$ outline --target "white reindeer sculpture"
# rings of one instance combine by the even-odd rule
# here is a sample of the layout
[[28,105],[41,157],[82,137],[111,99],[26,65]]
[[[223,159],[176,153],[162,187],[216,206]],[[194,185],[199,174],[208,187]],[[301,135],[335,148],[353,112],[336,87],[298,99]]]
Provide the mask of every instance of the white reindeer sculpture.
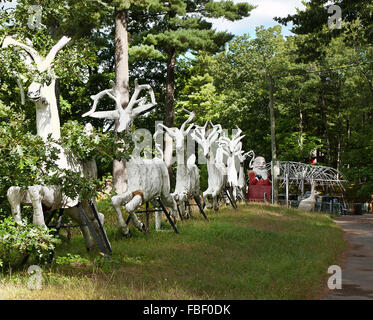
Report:
[[206,220],[207,218],[202,208],[200,200],[200,179],[198,167],[195,163],[196,158],[194,153],[187,159],[187,151],[186,149],[187,137],[194,124],[191,124],[187,129],[186,126],[193,120],[195,113],[182,109],[189,113],[189,117],[182,125],[180,129],[175,127],[170,128],[162,124],[158,124],[158,128],[164,128],[171,137],[175,140],[176,148],[177,165],[176,182],[175,190],[172,194],[172,196],[179,205],[182,217],[187,218],[186,210],[186,203],[189,199],[193,198],[196,202],[202,215],[203,215]]
[[240,164],[238,179],[237,198],[240,201],[246,201],[247,197],[246,195],[247,193],[247,185],[244,166],[244,163],[247,158],[251,156],[251,160],[249,166],[250,168],[255,157],[255,154],[253,150],[251,150],[245,153],[243,150],[241,150],[236,154],[239,160]]
[[[210,122],[212,128],[210,132],[206,132],[206,128],[208,123],[207,121],[204,126],[196,126],[194,130],[191,134],[192,138],[202,147],[203,153],[207,160],[208,180],[208,188],[203,193],[203,198],[207,208],[209,209],[213,207],[216,212],[219,209],[218,198],[224,191],[227,179],[226,167],[222,161],[222,151],[219,147],[214,155],[213,146],[216,143],[222,130],[221,125],[214,125]],[[211,205],[209,198],[213,199]]]
[[[170,183],[168,171],[166,165],[163,160],[158,158],[150,159],[143,159],[139,157],[133,157],[126,163],[127,181],[127,189],[125,193],[112,197],[112,203],[115,210],[122,233],[128,238],[130,235],[130,230],[122,215],[121,206],[124,205],[134,224],[140,231],[146,231],[144,224],[138,219],[135,212],[142,204],[159,198],[164,205],[171,208],[171,213],[175,220],[177,217],[177,205],[170,193]],[[120,102],[120,93],[113,88],[105,90],[91,97],[94,101],[92,109],[83,115],[97,118],[112,119],[118,120],[118,132],[126,130],[130,127],[137,116],[150,110],[156,105],[153,89],[148,85],[138,85],[137,79],[135,82],[135,90],[129,102],[127,107],[123,109]],[[107,111],[95,111],[98,102],[105,94],[115,100],[115,110]],[[143,89],[149,90],[151,102],[145,105],[146,97],[137,99]],[[133,107],[137,104],[141,104],[137,107]]]
[[304,199],[300,201],[298,208],[298,209],[306,211],[314,211],[315,209],[316,200],[316,196],[320,194],[319,192],[315,190],[316,184],[313,180],[311,183],[311,195],[307,198]]
[[[2,48],[6,48],[11,45],[20,47],[30,56],[24,58],[28,68],[32,68],[31,63],[34,62],[39,73],[47,72],[50,77],[51,81],[49,85],[45,83],[32,82],[28,90],[28,97],[35,103],[36,109],[36,118],[37,134],[46,142],[49,135],[56,140],[60,139],[60,122],[55,91],[56,77],[52,69],[53,65],[52,63],[56,55],[70,40],[70,38],[63,36],[51,50],[45,59],[35,49],[28,45],[21,43],[8,35],[3,41]],[[29,186],[27,190],[22,190],[16,186],[10,187],[7,192],[8,199],[11,206],[12,215],[16,222],[20,222],[22,218],[21,213],[21,204],[32,204],[33,208],[33,224],[40,226],[45,226],[43,206],[50,211],[63,208],[70,217],[79,223],[82,232],[85,239],[87,249],[91,249],[95,244],[89,232],[88,226],[82,220],[80,212],[76,206],[78,203],[78,199],[70,199],[61,192],[61,186],[48,186],[36,185],[34,186]],[[83,164],[76,161],[73,155],[66,153],[64,149],[59,145],[55,143],[50,143],[50,147],[56,147],[59,151],[59,157],[57,161],[59,168],[71,170],[75,172],[80,172],[84,175],[89,175],[96,177],[97,172],[96,168],[91,162]],[[104,222],[104,215],[98,212],[99,222],[95,219],[88,201],[83,201],[82,206],[84,210],[93,224],[97,231]],[[92,204],[96,206],[94,199]]]
[[242,147],[242,143],[241,141],[244,136],[245,135],[241,135],[242,131],[241,129],[237,127],[238,129],[237,131],[231,139],[225,136],[219,137],[219,146],[221,147],[224,154],[227,155],[227,187],[232,195],[235,202],[237,198],[236,196],[237,194],[238,182],[238,173],[236,169],[236,158],[237,154],[241,151]]

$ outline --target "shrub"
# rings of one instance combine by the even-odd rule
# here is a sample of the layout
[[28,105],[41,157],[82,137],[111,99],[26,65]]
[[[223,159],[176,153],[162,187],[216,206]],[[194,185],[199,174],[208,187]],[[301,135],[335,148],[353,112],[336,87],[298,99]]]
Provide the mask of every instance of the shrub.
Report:
[[60,243],[60,240],[51,234],[52,229],[47,229],[44,227],[39,227],[28,223],[24,220],[18,225],[12,218],[8,217],[0,222],[0,267],[5,268],[9,266],[14,267],[19,267],[28,257],[28,261],[38,264],[45,264],[50,256],[51,252],[55,249],[56,244]]

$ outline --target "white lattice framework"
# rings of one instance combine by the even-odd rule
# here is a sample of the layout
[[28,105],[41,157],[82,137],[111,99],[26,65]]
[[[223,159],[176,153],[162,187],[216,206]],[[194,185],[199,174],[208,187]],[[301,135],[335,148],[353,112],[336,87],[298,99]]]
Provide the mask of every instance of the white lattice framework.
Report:
[[[343,183],[347,182],[343,174],[339,171],[333,168],[324,166],[319,166],[297,162],[285,161],[279,161],[279,174],[278,178],[282,185],[286,185],[286,181],[288,178],[289,185],[296,184],[298,185],[306,183],[316,182],[320,186],[326,186],[330,187],[334,190],[336,187],[344,190]],[[269,170],[271,170],[271,162],[267,165]]]

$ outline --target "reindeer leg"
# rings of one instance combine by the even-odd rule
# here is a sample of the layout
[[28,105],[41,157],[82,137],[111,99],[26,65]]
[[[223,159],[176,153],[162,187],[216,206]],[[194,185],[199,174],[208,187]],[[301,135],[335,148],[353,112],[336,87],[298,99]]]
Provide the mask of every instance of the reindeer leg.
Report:
[[125,222],[123,218],[122,213],[120,206],[128,202],[132,199],[132,194],[130,193],[126,193],[112,197],[112,204],[114,208],[117,215],[118,222],[121,228],[122,232],[126,237],[130,236],[130,231],[127,224]]
[[203,192],[203,198],[204,204],[205,204],[207,209],[209,209],[213,208],[213,206],[210,202],[209,199],[209,195],[211,195],[210,191],[208,190],[210,189],[206,190],[207,191]]
[[135,213],[135,211],[142,203],[142,198],[140,195],[136,195],[131,199],[133,200],[129,201],[125,206],[127,212],[128,211],[135,226],[137,228],[141,231],[147,232],[144,224],[140,221]]
[[181,201],[179,206],[180,208],[180,212],[182,216],[181,220],[183,218],[188,219],[189,217],[187,213],[186,212],[186,201]]
[[216,197],[213,197],[213,205],[214,211],[218,211],[219,209],[219,207],[218,196],[214,196]]
[[44,219],[44,216],[42,206],[42,186],[29,186],[28,189],[34,211],[33,220],[33,224],[37,226],[42,226],[46,227]]
[[218,190],[217,189],[215,190],[211,193],[212,201],[212,206],[215,212],[219,210],[218,194]]
[[81,218],[80,213],[77,207],[72,207],[74,208],[67,208],[65,213],[69,216],[80,225],[80,229],[82,233],[85,240],[86,247],[87,251],[89,251],[95,247],[95,242],[91,235],[89,231],[89,228],[85,225],[83,225],[84,223]]
[[[172,196],[169,194],[162,194],[160,198],[161,198],[161,200],[164,204],[166,207],[170,207],[171,209],[171,214],[174,219],[175,222],[178,216],[177,204],[176,203]],[[184,205],[185,207],[185,204]]]
[[20,209],[21,201],[21,191],[20,187],[15,187],[13,186],[8,189],[7,193],[7,197],[11,207],[11,211],[13,219],[18,223],[20,223],[22,218],[21,215],[21,207]]

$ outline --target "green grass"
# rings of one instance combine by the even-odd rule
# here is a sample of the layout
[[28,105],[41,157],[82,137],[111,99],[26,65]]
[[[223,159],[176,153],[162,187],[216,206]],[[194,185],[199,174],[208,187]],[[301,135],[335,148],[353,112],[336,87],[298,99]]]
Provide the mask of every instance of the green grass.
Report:
[[[236,212],[229,208],[225,208],[216,213],[208,212],[209,223],[205,222],[199,214],[194,214],[194,218],[177,223],[180,234],[174,234],[165,220],[162,228],[170,232],[156,232],[152,229],[148,235],[139,232],[131,226],[132,236],[129,240],[122,237],[116,225],[116,217],[110,205],[106,200],[99,203],[99,210],[105,213],[105,224],[114,254],[111,260],[100,264],[97,252],[86,253],[82,236],[77,233],[70,242],[60,245],[56,252],[56,256],[79,255],[91,261],[91,264],[75,265],[53,265],[43,268],[44,281],[42,291],[29,291],[26,285],[28,275],[23,271],[11,276],[7,274],[0,278],[0,298],[11,299],[207,299],[317,299],[325,288],[328,275],[327,270],[330,265],[337,264],[346,246],[342,230],[326,215],[318,213],[309,213],[279,207],[258,204],[242,205]],[[151,219],[151,226],[155,225]]]

